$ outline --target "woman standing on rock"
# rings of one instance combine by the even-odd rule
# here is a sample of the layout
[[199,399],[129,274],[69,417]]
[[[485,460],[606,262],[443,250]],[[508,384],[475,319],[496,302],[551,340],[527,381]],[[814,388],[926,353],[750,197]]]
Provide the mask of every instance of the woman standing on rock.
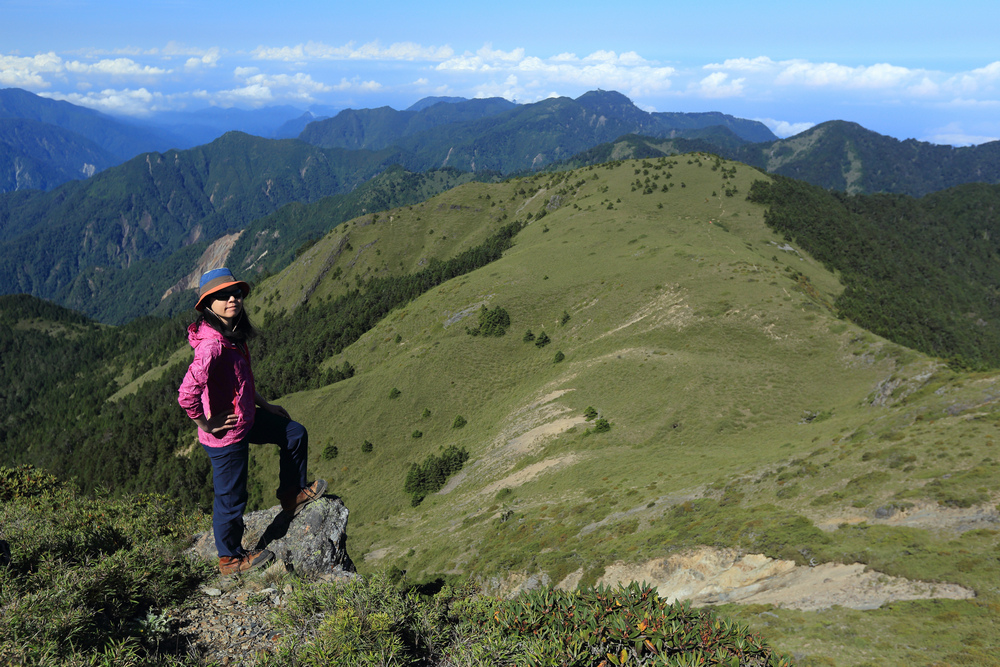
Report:
[[179,389],[179,403],[199,428],[198,437],[212,463],[214,492],[213,526],[221,574],[226,575],[250,571],[273,559],[273,554],[266,550],[248,552],[242,545],[244,526],[243,518],[248,496],[247,489],[249,444],[276,443],[280,449],[279,487],[276,493],[284,513],[294,516],[306,505],[324,495],[328,483],[320,479],[307,486],[308,434],[302,425],[292,420],[284,408],[270,403],[255,390],[247,341],[258,334],[243,311],[243,300],[250,292],[248,283],[236,279],[227,268],[219,268],[205,273],[201,278],[196,309],[201,315],[188,329],[188,339],[194,350],[194,358]]

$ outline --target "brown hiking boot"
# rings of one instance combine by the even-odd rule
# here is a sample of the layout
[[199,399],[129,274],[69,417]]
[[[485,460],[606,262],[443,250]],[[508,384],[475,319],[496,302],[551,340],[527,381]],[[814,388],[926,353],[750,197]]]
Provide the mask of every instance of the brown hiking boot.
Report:
[[269,562],[274,558],[274,554],[268,550],[259,550],[249,552],[240,557],[220,557],[219,562],[219,568],[222,575],[226,576],[234,574],[238,574],[251,571]]
[[296,493],[289,493],[280,498],[280,502],[283,513],[289,514],[294,517],[308,504],[322,497],[327,488],[327,482],[321,479],[315,481],[309,486]]

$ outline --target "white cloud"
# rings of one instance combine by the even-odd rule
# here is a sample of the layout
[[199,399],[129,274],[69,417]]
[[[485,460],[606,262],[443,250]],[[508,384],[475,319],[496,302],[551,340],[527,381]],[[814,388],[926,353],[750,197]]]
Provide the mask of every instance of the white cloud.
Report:
[[271,102],[279,97],[300,102],[314,102],[316,94],[333,91],[334,87],[312,79],[311,75],[303,73],[289,74],[265,74],[255,67],[237,67],[234,71],[234,76],[241,86],[218,92],[218,102],[225,104],[247,104],[256,106]]
[[356,48],[353,42],[340,46],[332,46],[318,42],[310,42],[288,47],[268,47],[260,46],[252,52],[253,59],[292,62],[305,62],[319,60],[428,61],[439,61],[452,57],[454,51],[448,46],[439,47],[433,46],[427,47],[411,42],[394,43],[388,47],[382,47],[376,40]]
[[[657,66],[634,52],[619,54],[613,51],[596,51],[581,59],[572,54],[563,53],[551,58],[524,55],[524,50],[498,51],[487,45],[474,54],[469,52],[441,62],[435,68],[439,73],[463,75],[477,73],[497,76],[495,80],[478,84],[475,88],[476,96],[502,96],[508,99],[544,99],[554,87],[566,85],[590,89],[599,88],[619,90],[630,96],[637,96],[669,90],[676,72],[675,68]],[[504,74],[509,75],[501,82],[500,77]]]
[[834,63],[814,63],[803,61],[795,61],[785,65],[774,81],[781,85],[802,85],[814,87],[863,88],[894,88],[923,74],[913,70],[884,63],[868,66],[851,67]]
[[947,101],[939,105],[945,108],[976,109],[982,109],[986,110],[996,108],[1000,108],[1000,100],[981,100],[957,97]]
[[732,97],[742,95],[743,91],[743,85],[746,79],[742,78],[731,80],[728,79],[728,74],[723,72],[714,72],[700,81],[697,88],[701,95],[705,97],[716,98]]
[[59,73],[64,70],[63,60],[53,52],[30,57],[10,56],[0,56],[0,85],[39,89],[50,87],[50,82],[42,75]]
[[95,63],[83,63],[79,61],[72,61],[65,64],[66,70],[75,74],[86,75],[108,75],[118,78],[142,78],[157,77],[164,74],[168,74],[172,70],[165,70],[160,68],[142,65],[129,58],[118,58],[101,60]]
[[199,69],[204,67],[209,68],[213,68],[217,66],[221,57],[220,49],[216,47],[208,50],[199,56],[193,56],[188,59],[185,64],[185,69],[191,71]]
[[939,95],[941,88],[939,84],[935,82],[929,77],[925,76],[921,81],[909,87],[907,92],[916,97],[924,97],[931,98]]
[[377,92],[383,88],[383,85],[373,80],[366,81],[362,81],[357,77],[350,80],[342,78],[339,84],[332,86],[332,89],[338,91],[348,91]]
[[41,96],[64,101],[112,114],[139,115],[169,107],[170,98],[158,92],[151,92],[145,88],[120,90],[106,89],[96,92],[83,94],[75,93],[66,95],[54,93],[43,93]]
[[977,145],[988,142],[1000,140],[1000,137],[970,133],[965,131],[961,123],[953,122],[945,126],[931,131],[930,135],[922,140],[938,144],[957,146],[962,146]]
[[748,58],[744,58],[728,59],[720,64],[709,64],[704,66],[704,69],[715,70],[731,70],[749,72],[755,72],[770,71],[775,69],[780,65],[766,56],[761,56],[752,59]]
[[784,138],[798,134],[814,127],[817,123],[809,122],[791,122],[769,118],[756,118],[753,119],[766,125],[773,133],[779,137]]

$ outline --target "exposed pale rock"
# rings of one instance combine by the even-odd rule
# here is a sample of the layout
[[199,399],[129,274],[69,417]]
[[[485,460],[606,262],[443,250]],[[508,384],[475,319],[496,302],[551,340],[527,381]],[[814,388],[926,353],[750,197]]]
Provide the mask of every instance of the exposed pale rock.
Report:
[[[912,581],[867,570],[863,564],[822,563],[814,567],[798,566],[792,561],[774,559],[758,554],[743,555],[731,550],[716,550],[707,547],[638,564],[615,563],[607,568],[598,583],[607,586],[640,582],[655,586],[659,595],[670,601],[686,599],[696,606],[726,603],[761,604],[812,611],[838,606],[856,609],[874,609],[893,601],[934,598],[965,599],[976,596],[974,591],[955,584]],[[571,579],[576,572],[558,585],[562,588],[572,588]]]

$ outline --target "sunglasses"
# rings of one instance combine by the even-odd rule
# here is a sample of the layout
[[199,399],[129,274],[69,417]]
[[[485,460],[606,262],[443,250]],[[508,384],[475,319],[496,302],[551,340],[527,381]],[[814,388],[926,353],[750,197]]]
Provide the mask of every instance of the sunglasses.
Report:
[[221,300],[228,301],[232,296],[239,300],[243,298],[242,290],[237,287],[227,289],[218,291],[212,294],[212,298],[216,300]]

